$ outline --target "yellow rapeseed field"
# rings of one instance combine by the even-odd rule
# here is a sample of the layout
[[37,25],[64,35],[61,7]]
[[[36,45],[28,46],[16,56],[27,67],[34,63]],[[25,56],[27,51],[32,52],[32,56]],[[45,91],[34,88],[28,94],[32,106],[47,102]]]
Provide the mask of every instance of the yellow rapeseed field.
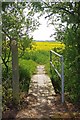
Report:
[[37,41],[33,42],[33,46],[32,44],[34,50],[46,50],[44,51],[48,50],[46,51],[56,48],[60,48],[64,49],[65,47],[66,46],[62,43],[58,42],[47,42],[49,41],[44,42],[43,41],[37,42],[39,41],[35,42]]

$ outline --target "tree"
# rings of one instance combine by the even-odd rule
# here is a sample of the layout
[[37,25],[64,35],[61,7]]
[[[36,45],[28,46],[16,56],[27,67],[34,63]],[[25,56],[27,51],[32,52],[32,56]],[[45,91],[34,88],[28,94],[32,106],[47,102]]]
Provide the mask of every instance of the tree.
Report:
[[[71,97],[74,101],[79,101],[80,95],[79,88],[80,90],[80,1],[78,2],[44,2],[36,4],[37,3],[33,3],[33,7],[34,5],[38,11],[45,11],[43,12],[48,14],[44,17],[47,18],[50,22],[50,24],[55,24],[55,20],[54,15],[58,15],[57,19],[56,17],[56,22],[60,20],[61,20],[62,23],[59,23],[61,24],[58,28],[57,30],[56,28],[57,34],[57,38],[56,36],[57,40],[58,40],[65,43],[65,45],[66,45],[64,54],[65,58],[65,76],[66,82],[65,80],[66,84],[66,92],[69,92]],[[65,26],[63,31],[61,28],[63,22],[64,23],[66,22],[66,28]]]
[[[80,93],[78,92],[80,88],[80,78],[79,80],[80,76],[80,35],[79,37],[80,31],[80,2],[74,3],[70,2],[72,3],[68,2],[70,3],[65,3],[61,6],[63,7],[58,6],[58,10],[61,11],[61,18],[62,22],[67,22],[67,26],[64,33],[63,33],[63,42],[64,42],[66,46],[65,51],[65,60],[66,68],[65,72],[66,70],[66,76],[65,74],[66,78],[65,78],[66,80],[66,84],[67,84],[66,86],[67,90],[70,94],[72,100],[73,99],[75,101],[79,101],[80,95]],[[61,36],[62,34],[58,34]],[[60,41],[60,37],[58,38]],[[75,73],[75,77],[74,75]],[[62,42],[62,39],[61,40]]]
[[[2,28],[3,35],[4,33],[6,37],[5,38],[4,43],[8,43],[9,41],[8,47],[9,47],[11,48],[7,51],[9,52],[8,58],[6,61],[6,57],[4,57],[7,53],[5,54],[3,50],[3,56],[2,54],[2,59],[4,64],[5,64],[7,70],[8,72],[8,70],[7,66],[8,68],[7,62],[9,62],[9,57],[12,57],[12,72],[13,94],[13,99],[15,103],[15,101],[18,102],[19,100],[19,78],[18,61],[18,43],[21,41],[19,40],[23,40],[24,37],[29,38],[29,40],[31,39],[28,34],[31,30],[35,30],[37,25],[38,25],[38,22],[33,18],[34,14],[34,12],[32,12],[29,4],[24,2],[20,3],[10,2],[12,3],[7,2],[9,3],[3,2],[5,3],[2,3],[2,19],[3,23]],[[28,7],[26,10],[28,10],[27,12],[27,16],[25,18],[24,11],[26,7]],[[31,42],[31,41],[29,42],[27,38],[26,41],[28,41],[27,44],[30,44]],[[25,49],[25,47],[22,42],[19,44],[22,44],[24,49]],[[4,45],[3,48],[4,51],[5,50],[5,48],[8,49],[6,46],[4,49]],[[10,56],[10,51],[11,53],[12,56]],[[29,8],[29,10],[28,9]]]

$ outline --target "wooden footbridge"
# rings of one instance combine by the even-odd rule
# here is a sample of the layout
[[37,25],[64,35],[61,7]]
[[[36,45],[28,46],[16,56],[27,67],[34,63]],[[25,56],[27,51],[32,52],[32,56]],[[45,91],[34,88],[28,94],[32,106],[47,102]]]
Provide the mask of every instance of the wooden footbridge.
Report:
[[[58,75],[61,79],[62,87],[62,96],[61,98],[63,99],[60,100],[60,95],[58,100],[58,96],[57,98],[56,95],[53,85],[52,87],[52,83],[50,77],[46,74],[45,67],[44,65],[38,65],[37,68],[37,72],[36,74],[32,76],[29,92],[27,99],[26,99],[29,103],[29,104],[28,108],[23,110],[18,113],[16,117],[19,118],[38,118],[49,117],[54,115],[54,113],[62,112],[66,112],[66,108],[64,108],[62,103],[64,103],[64,79],[63,64],[63,56],[51,50],[50,53],[50,70],[54,69]],[[55,67],[53,63],[53,59],[52,58],[53,54],[58,55],[56,56],[60,57],[61,67],[61,75]]]

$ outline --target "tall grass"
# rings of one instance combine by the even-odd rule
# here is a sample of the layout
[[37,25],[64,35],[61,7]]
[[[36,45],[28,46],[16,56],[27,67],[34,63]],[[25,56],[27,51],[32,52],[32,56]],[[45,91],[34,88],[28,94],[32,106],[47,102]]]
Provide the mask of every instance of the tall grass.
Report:
[[30,60],[32,60],[39,64],[45,64],[49,62],[49,51],[39,50],[35,51],[28,52],[28,51],[24,54],[23,59]]
[[20,83],[20,87],[22,91],[28,92],[31,78],[32,74],[34,74],[35,70],[36,72],[36,68],[37,64],[32,60],[30,60],[20,59],[19,62],[19,77]]

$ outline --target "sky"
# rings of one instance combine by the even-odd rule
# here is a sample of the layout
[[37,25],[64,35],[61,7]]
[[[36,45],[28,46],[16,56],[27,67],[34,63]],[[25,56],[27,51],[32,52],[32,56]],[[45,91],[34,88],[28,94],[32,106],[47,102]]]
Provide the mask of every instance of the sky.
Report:
[[41,24],[37,30],[36,30],[32,33],[34,41],[35,40],[44,40],[42,41],[49,40],[55,40],[54,36],[50,37],[50,35],[55,33],[55,29],[53,25],[51,25],[47,26],[47,19],[46,21],[45,16],[41,16],[41,18],[39,20],[40,24]]
[[[49,26],[47,22],[49,22],[47,21],[49,20],[44,18],[48,15],[46,14],[45,13],[42,17],[41,15],[39,19],[38,19],[39,13],[36,13],[34,16],[34,18],[39,20],[40,24],[41,24],[38,28],[38,29],[33,32],[30,32],[30,36],[32,37],[32,35],[34,40],[40,40],[40,41],[44,40],[42,41],[51,40],[55,41],[55,37],[57,36],[54,35],[56,31],[56,28],[58,28],[60,23],[61,23],[61,20],[56,21],[58,20],[57,19],[59,15],[59,14],[54,15],[54,25],[49,24]],[[27,15],[29,10],[26,8],[25,7],[24,14],[26,17]],[[66,26],[66,25],[64,22],[63,24]],[[51,38],[50,36],[53,34],[53,35]]]

